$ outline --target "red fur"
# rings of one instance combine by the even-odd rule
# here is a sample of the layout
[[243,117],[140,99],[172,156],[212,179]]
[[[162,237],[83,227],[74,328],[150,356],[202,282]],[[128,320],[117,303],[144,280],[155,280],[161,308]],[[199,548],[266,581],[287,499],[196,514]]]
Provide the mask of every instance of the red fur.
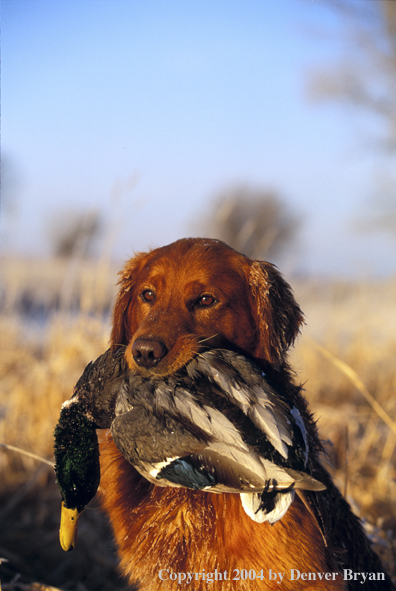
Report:
[[288,591],[304,589],[312,591],[344,590],[344,583],[339,575],[335,581],[290,581],[290,568],[298,569],[302,572],[329,572],[338,570],[330,562],[319,531],[311,516],[299,501],[294,502],[285,517],[272,526],[267,523],[259,524],[251,520],[243,510],[239,495],[227,494],[220,495],[152,485],[142,479],[133,467],[124,460],[108,433],[101,441],[101,466],[102,472],[101,489],[103,505],[111,518],[119,553],[121,570],[131,581],[140,580],[144,591],[158,591],[162,589],[207,589],[208,583],[195,581],[191,585],[160,581],[159,574],[161,570],[178,573],[201,573],[228,572],[228,577],[236,576],[238,571],[254,569],[258,575],[263,568],[264,580],[230,580],[217,583],[223,591],[237,590],[248,591],[274,589],[276,583],[267,580],[269,569],[277,573],[286,573],[281,588]]
[[[268,263],[254,262],[218,241],[202,239],[184,239],[146,254],[139,254],[129,261],[121,274],[120,291],[115,305],[111,340],[113,348],[125,347],[125,357],[132,370],[143,375],[169,375],[184,365],[204,346],[233,348],[249,355],[261,366],[274,368],[306,421],[314,441],[316,434],[315,427],[306,410],[306,404],[297,387],[291,382],[286,357],[288,347],[293,343],[302,321],[302,314],[292,295],[290,288],[273,266]],[[220,495],[177,488],[158,487],[148,483],[123,458],[108,433],[100,442],[102,476],[101,481],[102,503],[112,523],[118,547],[121,570],[131,581],[140,580],[145,591],[156,591],[160,589],[206,589],[208,583],[195,581],[190,585],[161,581],[158,575],[161,568],[172,572],[222,572],[235,573],[234,569],[254,569],[258,574],[263,568],[264,580],[232,581],[218,583],[223,591],[277,588],[276,583],[268,581],[268,571],[286,572],[281,589],[342,590],[345,586],[340,576],[334,581],[289,581],[290,569],[295,568],[302,572],[328,572],[337,570],[333,556],[324,543],[316,522],[297,497],[284,518],[273,525],[255,523],[244,513],[239,495],[225,494]],[[133,341],[143,338],[160,341],[165,346],[166,354],[155,367],[148,369],[136,365],[132,352]],[[217,304],[206,308],[196,303],[203,294],[215,297]],[[152,302],[145,301],[140,295],[148,288],[156,294]]]

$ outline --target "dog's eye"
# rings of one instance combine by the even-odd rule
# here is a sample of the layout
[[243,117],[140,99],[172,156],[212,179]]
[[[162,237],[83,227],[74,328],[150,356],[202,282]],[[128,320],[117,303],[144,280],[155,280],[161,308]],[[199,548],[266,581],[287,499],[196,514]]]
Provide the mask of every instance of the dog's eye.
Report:
[[214,304],[215,303],[215,299],[213,296],[207,295],[203,295],[199,298],[198,304],[202,307],[208,307]]
[[145,301],[152,301],[154,298],[154,292],[151,290],[144,290],[141,295],[141,298]]

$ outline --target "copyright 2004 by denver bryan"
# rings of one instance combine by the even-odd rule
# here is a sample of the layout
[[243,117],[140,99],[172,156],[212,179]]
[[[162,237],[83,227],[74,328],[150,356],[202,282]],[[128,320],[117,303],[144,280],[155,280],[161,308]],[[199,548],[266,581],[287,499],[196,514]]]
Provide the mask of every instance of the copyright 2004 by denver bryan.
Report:
[[294,581],[333,581],[341,579],[347,581],[359,581],[362,585],[367,581],[376,581],[385,580],[385,573],[381,572],[355,572],[350,569],[345,569],[340,572],[302,572],[297,569],[290,569],[284,572],[276,572],[271,569],[256,571],[253,569],[236,569],[220,571],[216,569],[212,572],[206,572],[203,568],[201,572],[175,572],[170,569],[159,569],[158,576],[161,581],[171,581],[181,585],[192,584],[196,581],[201,581],[205,582],[209,585],[215,582],[229,581],[231,580],[236,582],[250,580],[266,580],[271,581],[281,586],[283,581],[287,580]]

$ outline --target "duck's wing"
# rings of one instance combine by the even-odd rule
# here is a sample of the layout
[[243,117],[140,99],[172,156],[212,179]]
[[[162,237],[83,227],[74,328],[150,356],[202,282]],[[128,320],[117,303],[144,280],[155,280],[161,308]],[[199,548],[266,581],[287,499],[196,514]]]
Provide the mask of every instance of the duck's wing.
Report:
[[285,394],[270,383],[264,372],[248,359],[237,353],[225,350],[212,350],[196,357],[186,368],[191,378],[197,380],[200,376],[204,376],[213,384],[219,387],[219,392],[247,416],[256,429],[254,430],[256,439],[255,443],[266,458],[303,472],[307,464],[308,454],[308,445],[305,427],[298,409],[292,405]]
[[[201,429],[201,435],[197,434],[197,426],[189,424],[187,420],[182,422],[169,416],[162,418],[150,413],[142,406],[138,406],[114,419],[111,429],[112,436],[117,446],[123,455],[146,479],[160,486],[181,486],[197,490],[210,490],[214,492],[226,492],[239,493],[243,491],[262,491],[267,486],[281,490],[294,486],[297,480],[302,482],[303,477],[298,473],[280,468],[274,464],[261,458],[242,441],[240,434],[221,414],[208,409],[207,417],[211,425],[210,431]],[[223,427],[228,435],[219,441],[213,434]]]
[[[186,368],[191,379],[198,380],[202,375],[207,377],[214,385],[218,386],[222,395],[240,409],[250,420],[254,427],[245,430],[244,435],[259,453],[261,459],[269,460],[283,472],[281,481],[284,486],[272,485],[274,481],[269,478],[261,492],[241,493],[241,499],[245,512],[254,520],[258,522],[268,521],[273,523],[284,516],[294,499],[295,489],[300,497],[305,500],[305,491],[320,491],[326,488],[323,484],[315,479],[307,472],[308,452],[308,440],[303,420],[298,410],[283,393],[272,384],[260,368],[243,356],[231,351],[223,350],[213,350],[196,357]],[[294,480],[287,489],[286,473]],[[321,531],[320,520],[313,514]]]
[[[279,465],[265,457],[246,441],[240,425],[230,411],[229,416],[213,407],[213,400],[206,400],[202,394],[192,391],[194,383],[189,384],[189,391],[184,387],[180,379],[165,380],[154,385],[132,377],[128,386],[133,390],[133,395],[121,396],[117,399],[116,415],[111,428],[113,439],[123,455],[133,465],[149,480],[159,485],[183,486],[195,489],[209,489],[213,492],[261,492],[265,490],[284,490],[294,487],[313,489],[321,485],[308,475],[288,467]],[[244,417],[243,426],[253,431],[258,431],[252,422]],[[237,414],[242,415],[238,408]]]

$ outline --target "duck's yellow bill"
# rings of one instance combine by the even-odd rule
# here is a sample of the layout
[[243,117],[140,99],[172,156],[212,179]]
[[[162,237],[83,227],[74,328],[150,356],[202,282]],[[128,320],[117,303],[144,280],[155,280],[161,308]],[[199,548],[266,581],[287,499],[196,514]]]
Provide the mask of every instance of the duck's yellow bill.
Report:
[[61,518],[59,536],[61,546],[64,551],[70,551],[74,549],[76,545],[77,539],[77,528],[79,513],[77,509],[67,509],[62,501]]

